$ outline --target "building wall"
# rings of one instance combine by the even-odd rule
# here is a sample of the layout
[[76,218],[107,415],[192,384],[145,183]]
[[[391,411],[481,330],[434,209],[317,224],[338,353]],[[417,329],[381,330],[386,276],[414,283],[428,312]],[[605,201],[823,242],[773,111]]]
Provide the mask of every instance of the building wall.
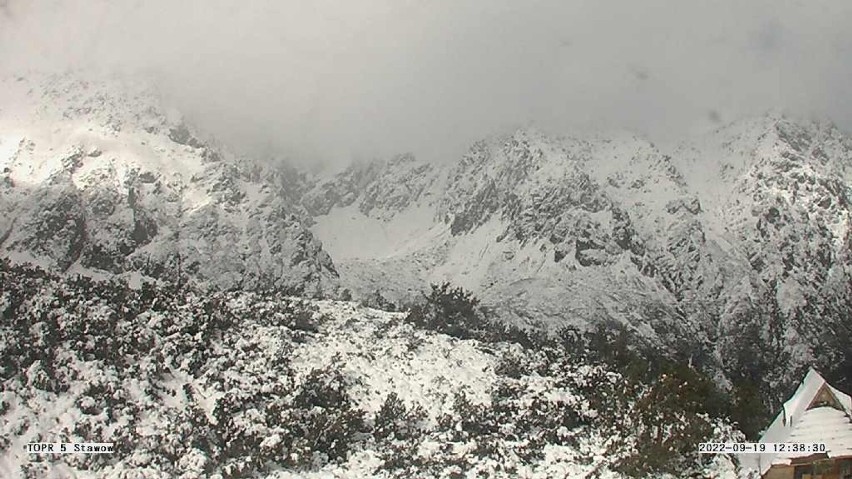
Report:
[[771,467],[762,477],[762,479],[794,479],[794,467],[790,466],[781,466],[777,465]]
[[[815,474],[808,477],[823,479],[843,479],[852,467],[848,467],[847,463],[848,459],[845,458],[841,460],[831,460],[821,463],[828,466]],[[796,467],[792,466],[774,465],[762,477],[762,479],[796,479],[795,472]]]

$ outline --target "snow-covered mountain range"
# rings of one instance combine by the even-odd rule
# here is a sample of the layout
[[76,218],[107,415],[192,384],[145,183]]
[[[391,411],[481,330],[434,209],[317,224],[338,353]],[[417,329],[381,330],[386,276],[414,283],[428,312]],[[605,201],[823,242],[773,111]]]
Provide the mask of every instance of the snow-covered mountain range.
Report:
[[573,138],[549,136],[529,128],[479,141],[459,160],[428,164],[411,155],[352,165],[337,174],[318,175],[241,156],[207,137],[162,105],[153,89],[125,80],[84,80],[72,75],[3,78],[0,123],[0,252],[16,261],[30,261],[56,271],[104,277],[121,274],[135,284],[160,277],[227,290],[255,290],[338,297],[347,288],[356,299],[379,295],[398,304],[413,301],[433,282],[447,281],[473,291],[497,316],[514,323],[554,331],[569,325],[582,328],[601,323],[618,323],[675,357],[719,370],[722,382],[759,378],[767,386],[764,395],[781,399],[809,363],[831,374],[851,364],[849,312],[852,307],[850,212],[852,193],[852,139],[828,122],[801,122],[778,114],[736,122],[666,150],[636,135],[620,133]]
[[[738,440],[760,429],[761,415],[782,401],[807,367],[816,366],[839,388],[852,388],[852,233],[852,138],[827,122],[799,121],[777,114],[736,122],[666,149],[628,132],[559,138],[529,128],[480,140],[458,161],[422,162],[410,153],[319,174],[238,154],[194,128],[141,81],[35,75],[4,77],[0,86],[0,257],[0,356],[4,389],[0,396],[0,470],[9,475],[124,475],[240,477],[447,477],[460,472],[498,477],[625,477],[686,470],[714,477],[734,477],[736,462],[720,455],[708,464],[693,451],[694,440]],[[348,302],[297,300],[288,295],[421,304],[431,282],[462,286],[480,298],[491,318],[559,335],[540,344],[492,322],[480,336],[457,326],[475,310],[449,289],[427,301],[438,312],[387,313]],[[122,453],[109,459],[87,458],[35,461],[19,452],[24,441],[55,440],[115,440]]]
[[554,138],[527,129],[477,142],[460,161],[439,165],[419,162],[409,155],[375,163],[356,165],[316,185],[302,200],[316,222],[313,229],[335,261],[343,285],[362,295],[378,291],[396,301],[408,300],[428,282],[450,281],[472,290],[504,318],[551,329],[613,321],[625,325],[653,343],[666,345],[680,358],[715,365],[737,377],[757,377],[774,384],[786,383],[787,375],[810,364],[836,369],[844,354],[825,344],[833,337],[849,337],[848,312],[852,306],[850,208],[852,197],[852,139],[827,122],[798,122],[776,113],[764,117],[736,122],[664,151],[650,142],[629,134],[579,138]]

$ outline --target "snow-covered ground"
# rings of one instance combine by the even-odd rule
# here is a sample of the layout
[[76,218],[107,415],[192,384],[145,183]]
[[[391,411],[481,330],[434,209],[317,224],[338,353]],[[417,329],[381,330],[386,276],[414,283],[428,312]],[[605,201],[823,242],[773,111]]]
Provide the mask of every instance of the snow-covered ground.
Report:
[[[544,355],[511,342],[481,342],[414,328],[403,313],[384,312],[351,302],[319,301],[238,293],[200,294],[191,290],[132,289],[115,282],[68,281],[4,262],[0,272],[9,285],[0,296],[1,312],[17,319],[0,327],[0,357],[4,357],[0,421],[0,473],[4,477],[75,477],[79,478],[244,476],[277,478],[464,477],[624,477],[615,471],[619,462],[633,455],[644,424],[634,410],[643,403],[623,391],[623,376],[600,365],[570,360],[552,362]],[[27,442],[115,442],[116,453],[108,456],[32,456],[22,450]],[[735,478],[735,468],[726,457],[701,466],[710,477]],[[714,439],[738,438],[734,428],[698,415],[689,420],[715,427]],[[21,342],[32,348],[13,357]],[[679,418],[670,427],[681,427]]]

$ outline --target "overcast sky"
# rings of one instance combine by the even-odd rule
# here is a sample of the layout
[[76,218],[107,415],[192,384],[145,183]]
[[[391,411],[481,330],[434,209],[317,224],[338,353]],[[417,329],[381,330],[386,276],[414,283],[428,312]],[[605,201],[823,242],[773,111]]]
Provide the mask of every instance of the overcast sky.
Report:
[[295,157],[344,159],[409,151],[434,159],[456,156],[469,144],[484,135],[526,125],[564,133],[587,128],[628,128],[663,141],[712,124],[777,108],[832,118],[847,131],[852,125],[852,1],[846,0],[624,0],[564,1],[550,0],[339,0],[136,0],[0,0],[0,65],[11,70],[82,68],[112,69],[156,75],[168,97],[200,126],[246,149],[279,151]]

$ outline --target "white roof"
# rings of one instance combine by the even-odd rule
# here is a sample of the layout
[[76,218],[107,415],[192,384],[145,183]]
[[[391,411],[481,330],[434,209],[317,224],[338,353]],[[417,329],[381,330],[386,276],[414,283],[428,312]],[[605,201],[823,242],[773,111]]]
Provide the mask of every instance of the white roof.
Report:
[[[852,455],[852,397],[833,388],[814,369],[810,369],[800,385],[788,401],[784,403],[782,409],[760,439],[761,443],[778,443],[789,442],[812,443],[817,442],[826,443],[828,457],[836,457]],[[758,469],[762,475],[774,464],[790,464],[792,459],[811,455],[811,453],[775,453],[743,455],[740,460],[745,465]],[[825,406],[809,409],[816,396],[825,387],[837,400],[843,410]]]

